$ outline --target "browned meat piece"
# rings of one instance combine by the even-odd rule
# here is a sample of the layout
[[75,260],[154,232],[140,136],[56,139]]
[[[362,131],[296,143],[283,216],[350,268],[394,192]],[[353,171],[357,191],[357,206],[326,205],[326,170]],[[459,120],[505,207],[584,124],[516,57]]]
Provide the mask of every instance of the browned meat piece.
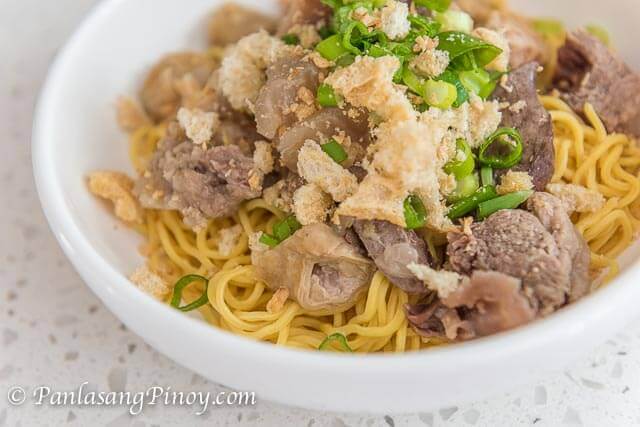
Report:
[[291,170],[297,172],[298,151],[307,139],[311,139],[322,144],[332,137],[339,136],[342,132],[351,139],[348,146],[343,145],[349,157],[342,165],[348,167],[363,158],[370,139],[368,125],[368,116],[360,111],[357,116],[337,108],[323,108],[317,112],[286,130],[277,140],[277,148],[280,153],[283,164]]
[[[504,109],[502,113],[502,126],[515,128],[522,134],[524,147],[522,161],[512,169],[516,171],[527,171],[532,178],[535,188],[539,191],[543,191],[553,175],[555,155],[553,139],[553,129],[550,115],[542,105],[539,100],[536,88],[536,80],[538,64],[533,62],[525,65],[510,73],[507,87],[512,88],[511,93],[502,86],[498,86],[492,97],[502,102],[507,102],[514,107]],[[520,102],[521,108],[516,108]]]
[[282,36],[288,34],[294,26],[307,24],[316,25],[321,21],[327,21],[331,14],[331,9],[319,0],[284,0],[286,7],[286,11],[284,17],[280,20],[277,31],[277,35]]
[[405,291],[414,294],[425,294],[427,290],[423,282],[417,279],[406,266],[413,263],[427,265],[431,262],[427,247],[423,239],[419,237],[415,231],[402,228],[386,221],[374,220],[356,220],[353,227],[366,248],[369,255],[378,267],[392,283]]
[[430,304],[419,304],[407,307],[407,317],[410,323],[417,333],[428,338],[437,337],[452,340],[464,340],[493,334],[511,329],[532,321],[536,316],[536,312],[522,292],[520,280],[504,274],[493,271],[474,271],[469,280],[465,280],[456,291],[440,301],[436,300]]
[[640,137],[640,76],[626,65],[618,55],[613,52],[597,38],[581,30],[568,34],[565,45],[558,51],[558,64],[553,81],[555,86],[560,90],[562,98],[577,112],[582,113],[585,103],[591,103],[600,116],[609,132],[620,132]]
[[269,139],[273,139],[281,128],[289,126],[298,121],[298,115],[306,111],[313,113],[315,104],[315,96],[319,83],[319,75],[320,71],[310,60],[297,57],[279,60],[267,69],[267,81],[261,89],[255,104],[255,118],[258,132]]
[[204,54],[187,52],[168,55],[153,67],[146,79],[140,93],[140,98],[145,109],[149,116],[157,122],[170,118],[180,106],[182,101],[182,96],[178,88],[180,79],[190,76],[192,84],[196,84],[198,90],[204,87],[213,71],[218,65],[216,61]]
[[234,145],[213,147],[205,150],[188,141],[177,124],[173,123],[169,128],[167,135],[161,142],[152,160],[148,172],[136,182],[135,191],[142,205],[146,208],[179,210],[183,215],[186,224],[196,229],[206,225],[207,218],[217,218],[233,214],[241,202],[259,196],[260,191],[249,186],[249,177],[253,167],[253,160],[243,154],[239,148]]
[[254,10],[243,7],[234,3],[227,3],[215,10],[210,19],[208,25],[208,40],[211,45],[216,45],[225,46],[236,42],[245,36],[263,29],[271,33],[275,31],[277,25],[274,18],[264,15]]
[[572,266],[570,281],[571,288],[569,294],[569,300],[572,302],[587,294],[590,288],[589,272],[590,256],[588,245],[571,222],[560,199],[547,193],[537,192],[528,200],[527,207],[540,221],[557,243],[560,257],[564,263],[570,262]]
[[504,31],[511,50],[509,62],[512,70],[530,62],[537,62],[541,64],[546,64],[550,58],[550,50],[542,36],[534,29],[530,21],[526,18],[512,12],[502,11],[494,11],[490,15],[486,23],[487,27],[495,29],[499,31]]
[[359,254],[358,249],[341,237],[326,224],[316,223],[302,228],[275,248],[264,251],[252,251],[252,260],[257,276],[273,289],[284,287],[289,289],[291,298],[299,303],[303,308],[313,310],[332,309],[354,303],[358,296],[366,291],[375,269],[371,261]]

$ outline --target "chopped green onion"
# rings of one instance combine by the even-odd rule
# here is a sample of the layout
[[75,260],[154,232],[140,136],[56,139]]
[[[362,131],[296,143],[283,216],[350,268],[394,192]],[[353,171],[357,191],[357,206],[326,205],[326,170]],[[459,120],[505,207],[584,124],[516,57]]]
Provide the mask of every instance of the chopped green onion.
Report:
[[481,168],[480,173],[481,181],[483,186],[491,186],[495,185],[494,175],[493,174],[493,169],[490,167],[486,166]]
[[423,6],[434,11],[439,12],[445,12],[450,6],[452,0],[415,0],[414,3],[419,6]]
[[337,163],[341,163],[345,161],[348,157],[348,156],[342,145],[332,138],[326,143],[321,145],[322,150],[328,155]]
[[478,207],[478,218],[483,219],[500,210],[507,209],[515,209],[527,200],[534,192],[533,190],[527,190],[507,194],[484,202],[480,203]]
[[283,42],[288,45],[295,45],[299,44],[300,41],[298,36],[294,34],[287,34],[282,37]]
[[279,243],[280,243],[278,239],[266,233],[263,233],[259,239],[259,242],[264,244],[272,248],[276,247]]
[[432,38],[435,37],[440,30],[441,26],[440,23],[432,19],[430,19],[422,15],[414,14],[416,15],[411,14],[408,18],[411,24],[412,28],[416,30],[420,35],[425,36],[425,35]]
[[450,70],[446,70],[436,79],[450,83],[456,86],[457,92],[457,96],[456,100],[451,107],[457,108],[467,102],[469,98],[469,94],[456,73]]
[[318,31],[319,36],[324,40],[325,39],[331,36],[333,33],[330,27],[328,26],[322,26]]
[[276,223],[273,227],[273,235],[280,243],[286,239],[296,232],[297,230],[301,228],[301,225],[293,215],[291,215]]
[[465,33],[469,33],[473,30],[474,22],[470,15],[460,10],[448,10],[442,13],[436,13],[435,16],[436,21],[440,23],[442,31],[459,31]]
[[440,81],[434,80],[428,80],[425,84],[424,95],[425,101],[431,106],[443,109],[449,109],[457,99],[458,95],[457,89],[455,85],[441,80]]
[[467,198],[473,195],[480,186],[479,178],[477,173],[472,173],[458,180],[456,188],[452,193],[448,195],[447,200],[450,202],[456,202]]
[[326,59],[333,61],[337,59],[343,55],[349,53],[349,51],[343,47],[342,42],[341,36],[336,34],[329,37],[323,40],[317,44],[315,49],[322,56]]
[[439,41],[438,49],[443,50],[448,52],[452,64],[456,69],[463,70],[469,70],[485,66],[492,62],[496,57],[502,53],[501,49],[491,44],[462,32],[456,31],[442,32],[438,37]]
[[458,181],[471,174],[475,168],[475,161],[471,149],[466,140],[461,138],[456,141],[456,154],[453,160],[449,161],[444,167],[444,171],[448,174],[453,174]]
[[491,82],[491,77],[489,73],[483,69],[477,68],[479,69],[462,71],[458,74],[461,82],[467,90],[476,94],[480,94],[484,87]]
[[404,204],[404,215],[407,229],[415,229],[422,228],[425,224],[427,215],[426,210],[423,203],[420,198],[414,195],[411,195],[405,199]]
[[425,81],[416,75],[408,66],[404,66],[402,72],[402,81],[410,90],[419,95],[423,97],[425,96]]
[[[207,292],[209,279],[205,277],[195,274],[191,274],[181,277],[174,286],[173,294],[170,305],[179,310],[186,312],[196,309],[208,303],[208,297]],[[183,290],[194,281],[202,281],[205,285],[204,291],[200,297],[191,303],[184,306],[180,306]]]
[[478,159],[483,166],[490,166],[494,168],[503,169],[509,168],[519,163],[522,159],[523,145],[522,137],[516,129],[503,127],[497,130],[484,141],[479,150]]
[[316,98],[318,103],[323,107],[337,107],[341,100],[335,93],[333,89],[330,85],[324,84],[320,84],[317,90],[317,94]]
[[[342,35],[342,43],[343,47],[356,56],[362,54],[362,50],[355,46],[353,42],[361,39],[361,36],[365,36],[369,34],[367,27],[360,21],[353,21],[348,24],[346,29]],[[354,32],[359,33],[359,36],[355,35]]]
[[603,43],[607,46],[611,46],[611,41],[610,36],[607,30],[601,26],[594,24],[590,24],[584,27],[588,32],[599,39]]
[[474,192],[474,194],[467,198],[454,203],[450,208],[448,213],[448,217],[453,220],[463,217],[477,208],[479,204],[497,197],[497,193],[494,186],[483,186]]
[[349,53],[348,53],[341,56],[335,61],[337,66],[340,67],[345,67],[351,65],[355,60],[355,56]]
[[534,29],[541,34],[547,36],[560,37],[565,34],[565,29],[564,25],[561,21],[553,19],[548,19],[534,19],[532,23]]
[[334,342],[338,343],[341,347],[344,352],[354,352],[349,345],[346,337],[341,333],[335,333],[328,336],[321,343],[318,348],[320,350],[329,350]]

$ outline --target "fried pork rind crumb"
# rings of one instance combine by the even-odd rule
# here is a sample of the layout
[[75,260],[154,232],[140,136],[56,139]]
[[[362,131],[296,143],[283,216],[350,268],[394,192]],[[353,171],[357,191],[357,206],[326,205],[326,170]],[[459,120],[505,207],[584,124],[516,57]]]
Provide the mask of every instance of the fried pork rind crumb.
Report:
[[88,183],[90,191],[95,195],[113,202],[115,215],[119,218],[127,222],[138,223],[142,222],[143,215],[143,211],[137,200],[134,196],[132,192],[134,184],[133,180],[126,175],[122,173],[110,171],[97,171],[90,174]]
[[388,0],[382,9],[380,15],[382,31],[392,40],[397,40],[402,39],[407,36],[411,28],[411,25],[408,19],[409,13],[408,4],[393,0]]
[[503,52],[485,67],[489,70],[493,70],[501,72],[505,72],[509,71],[509,65],[511,49],[508,41],[504,33],[486,28],[480,27],[473,30],[472,35],[501,49]]
[[602,194],[594,190],[575,184],[553,183],[547,185],[546,190],[553,195],[559,198],[563,203],[569,213],[577,212],[581,213],[590,212],[594,212],[602,208],[605,203],[605,199]]
[[278,288],[273,295],[271,299],[267,302],[266,307],[266,311],[270,313],[275,313],[280,312],[283,308],[288,298],[290,293],[288,288]]
[[161,301],[165,300],[172,290],[168,283],[160,276],[154,272],[146,265],[139,267],[133,272],[129,278],[137,287],[154,298]]
[[320,222],[324,222],[333,204],[331,196],[323,191],[320,187],[314,184],[306,184],[298,189],[294,194],[293,201],[295,218],[303,225],[307,225]]
[[436,77],[441,75],[446,69],[450,63],[449,54],[448,52],[435,49],[428,49],[423,51],[411,61],[410,66],[416,73],[425,77]]
[[117,99],[116,107],[117,121],[121,129],[129,133],[133,132],[141,127],[151,125],[152,123],[150,119],[139,104],[131,98],[122,96]]
[[250,173],[249,184],[252,189],[261,190],[263,181],[265,176],[274,170],[275,161],[273,156],[271,144],[266,141],[255,141],[255,149],[253,155],[254,168]]
[[347,170],[337,163],[322,150],[319,144],[311,140],[307,140],[299,151],[297,166],[300,174],[307,182],[318,185],[322,190],[331,195],[334,200],[338,201],[342,201],[352,195],[356,190],[358,185],[357,178]]
[[426,265],[412,263],[406,266],[418,279],[423,281],[427,287],[429,289],[436,292],[440,298],[445,298],[448,296],[458,288],[463,278],[462,276],[455,272],[443,270],[435,270]]
[[199,109],[192,109],[182,108],[178,111],[177,118],[180,125],[184,130],[187,136],[194,144],[205,146],[209,143],[220,124],[220,122],[218,114],[214,112],[205,112]]
[[259,93],[266,80],[265,71],[268,66],[279,59],[289,55],[296,51],[296,47],[287,45],[281,40],[268,34],[265,30],[243,37],[238,43],[229,49],[224,58],[220,70],[220,83],[222,91],[234,109],[250,111]]
[[393,76],[400,66],[400,62],[396,57],[388,56],[378,58],[366,57],[357,57],[354,63],[346,67],[338,69],[327,77],[325,83],[329,85],[348,102],[355,107],[363,107],[381,116],[384,120],[393,121],[407,120],[416,116],[413,107],[402,89],[393,83]]
[[530,190],[534,188],[532,177],[526,172],[509,171],[501,177],[501,183],[496,187],[497,193],[501,195],[522,191]]
[[229,256],[238,243],[239,239],[242,234],[243,230],[242,226],[239,223],[230,227],[224,228],[219,231],[218,252],[223,256]]

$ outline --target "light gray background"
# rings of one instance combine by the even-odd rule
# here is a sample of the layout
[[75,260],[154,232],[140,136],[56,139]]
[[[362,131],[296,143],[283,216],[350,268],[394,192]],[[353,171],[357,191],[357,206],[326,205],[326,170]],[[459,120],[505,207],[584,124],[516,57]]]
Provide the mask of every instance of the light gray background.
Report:
[[[176,390],[203,390],[218,391],[223,389],[158,354],[122,325],[83,284],[59,249],[44,220],[33,184],[30,157],[30,134],[34,105],[48,67],[57,51],[96,0],[0,0],[0,199],[4,206],[0,211],[0,426],[56,425],[60,424],[87,425],[136,426],[194,424],[204,420],[193,415],[193,409],[177,407],[148,407],[140,417],[129,417],[126,408],[58,408],[36,407],[28,403],[18,407],[9,406],[6,399],[7,388],[17,384],[30,389],[41,383],[60,390],[71,390],[87,380],[96,390],[115,390],[142,391],[153,385],[170,386]],[[428,426],[449,426],[453,425],[500,426],[532,425],[541,426],[572,425],[599,426],[640,425],[640,322],[583,357],[571,367],[538,383],[486,401],[424,413],[387,416],[350,415],[305,411],[260,401],[256,407],[212,409],[203,419],[210,425],[383,426],[423,425]],[[69,122],[83,117],[69,117]]]

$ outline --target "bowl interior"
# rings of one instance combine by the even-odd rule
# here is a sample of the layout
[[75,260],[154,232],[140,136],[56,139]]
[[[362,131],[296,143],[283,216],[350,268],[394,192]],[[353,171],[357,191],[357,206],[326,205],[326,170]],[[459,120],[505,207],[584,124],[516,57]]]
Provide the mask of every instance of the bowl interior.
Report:
[[[34,162],[39,190],[47,216],[58,239],[69,257],[98,294],[121,317],[126,315],[107,300],[122,296],[122,285],[131,271],[144,261],[137,251],[142,239],[114,218],[109,207],[89,194],[86,185],[86,174],[97,169],[109,169],[132,172],[127,152],[127,139],[115,122],[115,100],[122,94],[134,95],[149,67],[164,54],[172,51],[205,48],[205,20],[208,13],[223,1],[217,0],[141,0],[135,1],[109,0],[102,3],[65,48],[48,82],[39,108],[34,141]],[[640,16],[640,9],[634,0],[616,0],[616,8],[597,0],[517,0],[512,2],[517,9],[539,16],[561,17],[572,26],[595,22],[610,29],[615,44],[633,66],[640,68],[640,52],[634,48],[632,35]],[[210,337],[212,341],[227,335],[210,329],[186,330],[193,324],[176,320],[182,315],[164,307],[153,306],[149,297],[126,289],[126,297],[149,309],[148,316],[165,316],[174,320],[178,333],[184,333],[182,344],[194,350]],[[155,325],[143,316],[126,318],[129,323],[142,322],[132,328],[170,356],[206,375],[235,386],[252,384],[248,382],[225,380],[232,377],[200,369],[196,356],[173,350],[149,329]],[[321,388],[323,372],[334,372],[338,363],[346,369],[349,362],[333,362],[333,356],[296,352],[264,347],[260,350],[265,357],[281,358],[286,367],[286,360],[306,361],[317,369],[316,385]],[[341,404],[330,396],[307,404],[303,393],[297,398],[284,390],[272,388],[267,397],[300,405],[348,410],[368,408],[363,404]],[[481,348],[483,344],[466,344],[450,349],[412,357],[418,367],[430,356],[435,368],[437,354],[460,354]],[[410,363],[395,364],[391,356],[375,364],[381,373],[388,367],[389,382],[402,369],[411,367]],[[238,2],[269,13],[277,13],[277,1],[247,0]],[[419,410],[418,400],[409,399],[377,410]],[[640,244],[636,244],[622,256],[622,267],[629,267],[640,255]],[[99,281],[88,280],[93,268],[109,273]],[[223,338],[241,350],[245,339]],[[348,365],[360,371],[373,369],[374,364]],[[447,403],[446,399],[437,400],[437,392],[433,400],[437,405]],[[504,334],[524,337],[527,331]],[[545,328],[548,322],[525,328]],[[574,332],[585,326],[582,322],[577,329],[570,329],[565,333]],[[450,396],[461,396],[460,391],[452,390]],[[498,344],[500,337],[484,341]],[[616,287],[622,280],[610,284]]]

